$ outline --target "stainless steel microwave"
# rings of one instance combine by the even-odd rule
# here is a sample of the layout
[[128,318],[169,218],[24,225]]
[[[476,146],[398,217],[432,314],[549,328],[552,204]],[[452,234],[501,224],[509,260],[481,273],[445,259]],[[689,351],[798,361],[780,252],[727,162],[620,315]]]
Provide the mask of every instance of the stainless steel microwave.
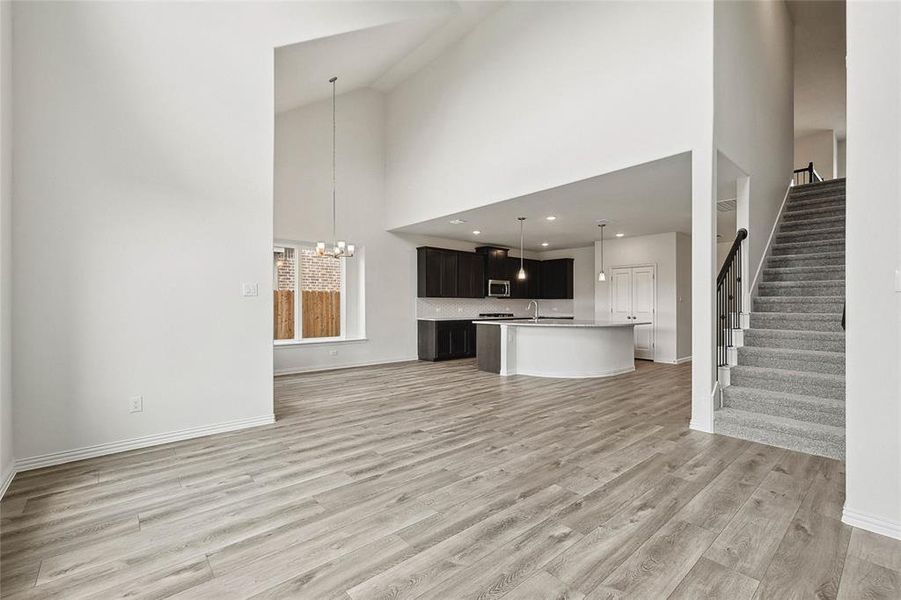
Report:
[[502,298],[510,297],[510,281],[506,280],[498,280],[490,279],[488,282],[487,296],[490,297],[504,297]]

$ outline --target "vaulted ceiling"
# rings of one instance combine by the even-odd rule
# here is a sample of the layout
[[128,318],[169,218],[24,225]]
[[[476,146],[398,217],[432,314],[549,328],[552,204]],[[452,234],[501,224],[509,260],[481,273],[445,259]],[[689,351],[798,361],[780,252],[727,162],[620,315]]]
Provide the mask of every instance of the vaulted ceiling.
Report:
[[433,60],[448,47],[455,43],[501,6],[504,2],[437,2],[432,5],[432,15],[350,32],[277,48],[275,52],[275,112],[282,112],[327,99],[332,94],[328,79],[338,75],[337,89],[339,94],[368,86],[386,92]]

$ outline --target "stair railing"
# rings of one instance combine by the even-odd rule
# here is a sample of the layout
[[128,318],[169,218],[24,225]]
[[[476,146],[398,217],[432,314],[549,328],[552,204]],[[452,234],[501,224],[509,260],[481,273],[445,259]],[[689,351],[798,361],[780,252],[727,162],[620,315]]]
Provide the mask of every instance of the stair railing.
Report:
[[715,370],[717,381],[719,381],[719,368],[728,365],[728,349],[732,344],[732,335],[736,322],[736,318],[740,319],[742,311],[742,277],[741,273],[743,241],[748,237],[748,231],[743,228],[738,230],[734,241],[716,279],[716,324],[717,346],[715,354]]
[[809,162],[808,166],[801,169],[797,169],[793,171],[793,185],[800,185],[819,182],[823,181],[822,177],[816,172],[813,162]]

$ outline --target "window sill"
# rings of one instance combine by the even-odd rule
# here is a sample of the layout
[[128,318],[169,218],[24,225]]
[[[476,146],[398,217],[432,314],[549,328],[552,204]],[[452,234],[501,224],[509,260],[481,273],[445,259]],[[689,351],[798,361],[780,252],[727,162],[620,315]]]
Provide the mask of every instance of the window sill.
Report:
[[340,344],[367,342],[369,338],[363,337],[358,337],[354,338],[315,338],[296,340],[274,340],[273,343],[275,348],[283,347],[317,345]]

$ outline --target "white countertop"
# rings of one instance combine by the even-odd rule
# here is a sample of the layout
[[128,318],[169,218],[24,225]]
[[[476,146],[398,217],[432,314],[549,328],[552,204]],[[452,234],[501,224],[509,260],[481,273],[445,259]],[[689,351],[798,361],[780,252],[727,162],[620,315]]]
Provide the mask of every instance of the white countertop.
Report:
[[625,321],[574,320],[572,319],[545,319],[537,321],[530,319],[519,319],[515,320],[505,320],[501,321],[485,320],[475,320],[474,324],[495,325],[501,325],[521,327],[559,327],[592,328],[621,327],[650,324],[650,322],[636,321],[631,320]]
[[[531,317],[524,316],[504,317],[488,317],[454,316],[443,316],[439,317],[418,317],[417,320],[426,321],[476,321],[480,322],[489,321],[487,322],[501,321],[508,322],[514,320],[520,320],[531,319]],[[549,319],[562,320],[572,320],[573,315],[555,315],[552,316],[548,315],[541,315],[540,318],[545,320]]]

